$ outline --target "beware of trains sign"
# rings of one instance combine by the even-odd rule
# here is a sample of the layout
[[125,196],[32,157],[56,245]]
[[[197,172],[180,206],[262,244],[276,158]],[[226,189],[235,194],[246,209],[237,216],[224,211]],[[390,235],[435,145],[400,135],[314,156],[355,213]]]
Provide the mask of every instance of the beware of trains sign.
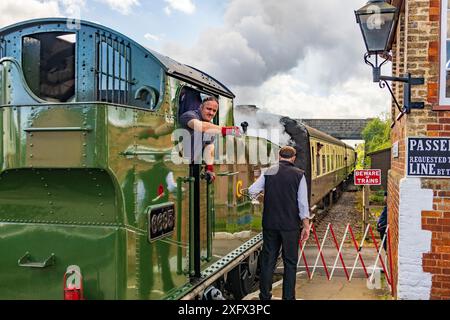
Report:
[[364,170],[355,170],[354,175],[354,184],[357,185],[380,185],[381,183],[381,170],[379,169],[366,169]]
[[407,144],[406,148],[407,152],[406,158],[407,176],[412,177],[450,178],[450,137],[430,138],[432,137],[407,137]]

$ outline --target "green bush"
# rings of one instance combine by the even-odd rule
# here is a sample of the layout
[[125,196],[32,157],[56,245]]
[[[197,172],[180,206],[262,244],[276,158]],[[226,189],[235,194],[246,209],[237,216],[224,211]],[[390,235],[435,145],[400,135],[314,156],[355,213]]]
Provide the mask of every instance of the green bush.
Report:
[[369,197],[369,200],[371,204],[382,205],[384,205],[384,190],[377,190],[379,191],[371,192],[371,193]]

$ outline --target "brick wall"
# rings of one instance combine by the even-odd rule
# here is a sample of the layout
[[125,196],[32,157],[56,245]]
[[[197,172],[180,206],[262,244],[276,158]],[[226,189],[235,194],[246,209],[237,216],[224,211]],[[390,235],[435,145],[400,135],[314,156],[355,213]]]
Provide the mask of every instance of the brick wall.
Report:
[[[394,154],[391,153],[391,169],[388,176],[388,220],[390,227],[391,257],[393,262],[393,270],[391,270],[393,277],[393,285],[392,290],[394,297],[397,297],[398,273],[398,267],[396,262],[398,261],[398,236],[399,224],[398,220],[399,212],[399,188],[400,180],[404,177],[405,167],[404,169],[405,157],[405,141],[404,136],[406,119],[403,116],[398,122],[396,119],[399,112],[398,107],[392,101],[392,121],[395,124],[391,131],[391,139],[392,143],[398,142],[398,157],[394,158]],[[406,39],[405,35],[406,23],[404,13],[399,18],[396,36],[396,41],[393,47],[392,53],[393,57],[392,66],[392,74],[398,76],[405,73],[405,45]],[[403,85],[393,82],[393,86],[396,94],[396,98],[399,104],[403,106]]]
[[[421,86],[414,86],[412,92],[412,100],[425,102],[425,110],[414,110],[408,115],[403,116],[400,121],[396,121],[392,130],[391,141],[399,143],[399,157],[391,159],[391,170],[389,174],[388,196],[389,222],[391,226],[391,231],[393,261],[397,261],[398,255],[398,237],[399,193],[400,180],[405,177],[405,137],[413,136],[450,137],[450,111],[442,111],[449,106],[439,106],[440,40],[440,30],[441,4],[439,0],[405,0],[405,10],[400,21],[397,32],[396,44],[393,48],[393,75],[402,75],[405,71],[402,66],[415,77],[421,76],[425,77],[425,84]],[[432,283],[430,299],[450,299],[450,179],[426,179],[422,178],[422,188],[433,190],[433,211],[421,211],[422,229],[432,232],[430,252],[424,254],[422,259],[423,271],[432,275]],[[402,85],[396,84],[395,89],[398,99],[402,97]],[[396,282],[398,281],[397,266],[394,265],[393,275]],[[393,120],[398,115],[397,108],[393,106],[392,110]],[[393,292],[397,295],[396,289],[396,285]]]

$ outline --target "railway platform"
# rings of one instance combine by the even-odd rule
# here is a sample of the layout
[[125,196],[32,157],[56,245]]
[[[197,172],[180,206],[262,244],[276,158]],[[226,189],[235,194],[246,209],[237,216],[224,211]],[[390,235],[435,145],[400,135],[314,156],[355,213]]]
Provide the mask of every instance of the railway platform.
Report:
[[[343,193],[336,203],[324,215],[320,215],[313,222],[315,226],[314,234],[312,233],[303,250],[304,257],[300,256],[297,268],[296,300],[392,300],[388,279],[390,277],[389,270],[389,260],[384,250],[379,250],[379,256],[368,228],[366,228],[366,240],[362,242],[363,234],[361,223],[361,215],[356,208],[359,196],[358,192],[348,192]],[[274,273],[274,280],[272,293],[274,301],[282,298],[282,283],[283,265],[281,261]],[[361,247],[358,252],[361,256],[356,259],[357,255],[355,245],[349,232],[348,226],[352,226],[356,240],[357,246]],[[259,290],[246,296],[242,300],[258,300]],[[380,240],[375,230],[374,234],[379,248]],[[323,247],[320,254],[318,250],[318,243]],[[388,278],[384,272],[383,267],[388,271]],[[305,266],[305,259],[308,265],[308,270]]]
[[[304,272],[297,273],[296,294],[296,299],[299,300],[391,300],[392,298],[385,282],[382,281],[382,287],[379,289],[369,289],[367,285],[367,279],[364,277],[354,277],[351,282],[348,282],[345,277],[336,277],[330,280],[329,281],[325,275],[319,274],[312,280],[309,280]],[[273,284],[273,300],[280,300],[282,293],[282,281],[281,279]],[[259,300],[259,290],[244,297],[243,300]]]

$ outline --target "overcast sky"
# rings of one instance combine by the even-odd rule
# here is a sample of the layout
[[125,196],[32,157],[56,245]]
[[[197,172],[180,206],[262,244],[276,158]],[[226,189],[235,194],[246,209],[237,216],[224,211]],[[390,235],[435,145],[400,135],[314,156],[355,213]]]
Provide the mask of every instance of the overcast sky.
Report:
[[365,0],[160,0],[2,0],[2,12],[0,16],[0,27],[26,19],[55,16],[73,16],[99,23],[121,32],[145,46],[167,55],[180,62],[191,65],[208,73],[229,87],[236,95],[235,104],[253,104],[267,111],[297,118],[364,118],[378,116],[389,111],[390,97],[387,89],[381,89],[371,81],[371,69],[363,63],[364,44],[352,11],[366,4]]

